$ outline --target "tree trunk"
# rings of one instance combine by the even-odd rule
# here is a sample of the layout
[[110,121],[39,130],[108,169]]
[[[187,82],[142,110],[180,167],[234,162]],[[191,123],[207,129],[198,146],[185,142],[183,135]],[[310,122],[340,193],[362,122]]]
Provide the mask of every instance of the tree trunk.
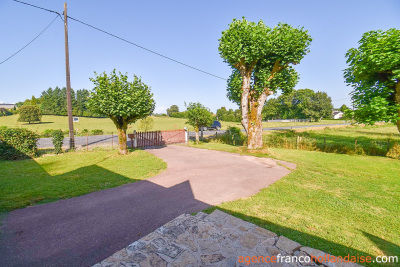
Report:
[[196,144],[200,143],[199,142],[199,130],[197,130],[199,129],[195,130],[195,136]]
[[251,72],[249,72],[242,76],[242,87],[241,104],[242,118],[241,122],[243,127],[244,127],[246,133],[248,136],[248,126],[249,122],[248,115],[249,110],[248,110],[250,90],[251,84]]
[[263,132],[262,121],[262,117],[261,115],[262,105],[260,110],[259,106],[259,102],[257,101],[252,101],[250,104],[250,110],[249,115],[248,126],[247,145],[248,149],[255,149],[260,148],[263,146],[263,142],[262,137]]
[[[396,104],[400,105],[400,81],[398,81],[396,85],[395,94],[395,104]],[[399,118],[396,123],[399,133],[400,131],[400,120]],[[400,108],[398,111],[398,117],[400,118]]]
[[128,154],[127,145],[127,140],[126,129],[120,128],[117,129],[118,135],[119,149],[119,153],[120,155],[124,155]]

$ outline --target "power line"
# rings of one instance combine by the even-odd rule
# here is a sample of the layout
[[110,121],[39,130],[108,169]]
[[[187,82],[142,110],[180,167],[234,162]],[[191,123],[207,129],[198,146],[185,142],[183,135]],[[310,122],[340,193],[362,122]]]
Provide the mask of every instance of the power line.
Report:
[[[125,42],[137,47],[154,54],[169,60],[176,63],[187,67],[200,72],[226,81],[227,79],[221,77],[208,72],[202,70],[187,64],[169,57],[149,49],[134,43],[123,38],[96,27],[94,26],[79,20],[69,16],[66,16],[69,18],[77,22],[101,32]],[[50,12],[55,13],[62,19],[60,13],[56,12],[56,11],[44,8],[34,5],[17,0],[13,0],[16,2],[23,4],[40,9]]]
[[[28,46],[33,42],[48,29],[57,18],[60,14],[58,14],[40,33],[33,39],[28,43],[16,52],[1,62],[0,63],[1,64],[2,64],[10,59],[16,55]],[[13,0],[15,1],[17,0]],[[19,2],[18,0],[17,2]]]
[[208,72],[202,70],[184,63],[154,51],[137,44],[118,36],[101,29],[89,24],[69,16],[67,17],[69,18],[84,25],[92,28],[96,30],[104,33],[108,35],[123,41],[137,47],[154,54],[169,60],[187,67],[203,73],[211,76],[224,80],[228,80],[226,79]]
[[44,10],[50,12],[58,14],[58,17],[59,15],[62,20],[61,14],[60,13],[53,10],[51,10],[44,8],[31,4],[17,0],[13,0],[13,1],[23,4],[33,7]]

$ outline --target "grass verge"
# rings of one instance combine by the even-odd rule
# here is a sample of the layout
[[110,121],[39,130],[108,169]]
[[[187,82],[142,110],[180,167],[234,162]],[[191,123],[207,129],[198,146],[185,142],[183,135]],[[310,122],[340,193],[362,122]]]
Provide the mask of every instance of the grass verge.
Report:
[[90,152],[70,152],[58,155],[47,155],[39,158],[17,161],[0,161],[0,213],[26,207],[32,205],[52,202],[60,199],[71,198],[92,192],[114,187],[144,179],[155,175],[166,169],[167,165],[164,161],[147,152],[140,150],[136,150],[130,153],[126,156],[119,156],[116,150],[98,150]]
[[[251,153],[251,155],[263,157],[268,156],[278,159],[296,163],[297,167],[295,171],[251,197],[221,204],[207,211],[217,208],[236,216],[294,240],[304,245],[319,249],[337,256],[356,255],[370,255],[374,257],[379,255],[400,256],[400,221],[395,218],[400,212],[400,161],[381,157],[376,157],[338,154],[309,151],[270,148]],[[202,143],[194,147],[249,154],[244,148],[216,143]]]

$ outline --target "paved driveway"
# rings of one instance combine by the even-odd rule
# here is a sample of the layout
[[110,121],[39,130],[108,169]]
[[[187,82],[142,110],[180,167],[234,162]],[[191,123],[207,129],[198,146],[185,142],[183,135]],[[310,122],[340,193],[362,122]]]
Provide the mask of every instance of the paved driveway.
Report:
[[[69,199],[13,211],[7,217],[1,226],[0,247],[0,266],[88,266],[100,261],[181,214],[197,212],[212,205],[252,195],[289,173],[288,169],[279,165],[273,160],[174,145],[163,148],[147,150],[168,163],[168,169],[161,174],[146,180]],[[122,169],[130,166],[121,166]]]

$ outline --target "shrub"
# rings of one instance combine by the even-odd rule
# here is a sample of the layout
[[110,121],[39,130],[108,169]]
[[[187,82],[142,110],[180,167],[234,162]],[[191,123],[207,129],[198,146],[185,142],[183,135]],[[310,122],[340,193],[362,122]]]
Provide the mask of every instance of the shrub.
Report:
[[390,151],[388,151],[386,156],[392,158],[396,159],[400,159],[400,147],[399,143],[396,142],[389,150]]
[[41,121],[41,116],[40,110],[38,106],[29,105],[25,106],[20,107],[19,110],[18,109],[19,115],[18,121],[21,122],[28,122],[29,124],[32,122]]
[[103,135],[103,130],[99,129],[93,129],[91,132],[92,135]]
[[241,129],[237,127],[233,127],[229,126],[227,130],[225,132],[221,137],[221,140],[223,143],[235,145],[243,145],[244,141],[245,143],[246,138],[245,134],[242,133]]
[[52,136],[52,132],[55,130],[51,129],[45,129],[41,135],[43,137],[51,137]]
[[54,147],[56,155],[62,152],[62,147],[64,138],[64,134],[62,130],[53,130],[52,133],[52,140]]
[[14,114],[9,110],[5,108],[0,108],[0,117],[2,116],[6,116]]
[[89,133],[88,129],[83,129],[83,130],[79,132],[80,137],[81,136],[85,136]]
[[28,158],[35,156],[37,152],[37,140],[39,139],[39,135],[27,129],[21,128],[14,128],[0,127],[0,159],[7,160],[14,160]]

